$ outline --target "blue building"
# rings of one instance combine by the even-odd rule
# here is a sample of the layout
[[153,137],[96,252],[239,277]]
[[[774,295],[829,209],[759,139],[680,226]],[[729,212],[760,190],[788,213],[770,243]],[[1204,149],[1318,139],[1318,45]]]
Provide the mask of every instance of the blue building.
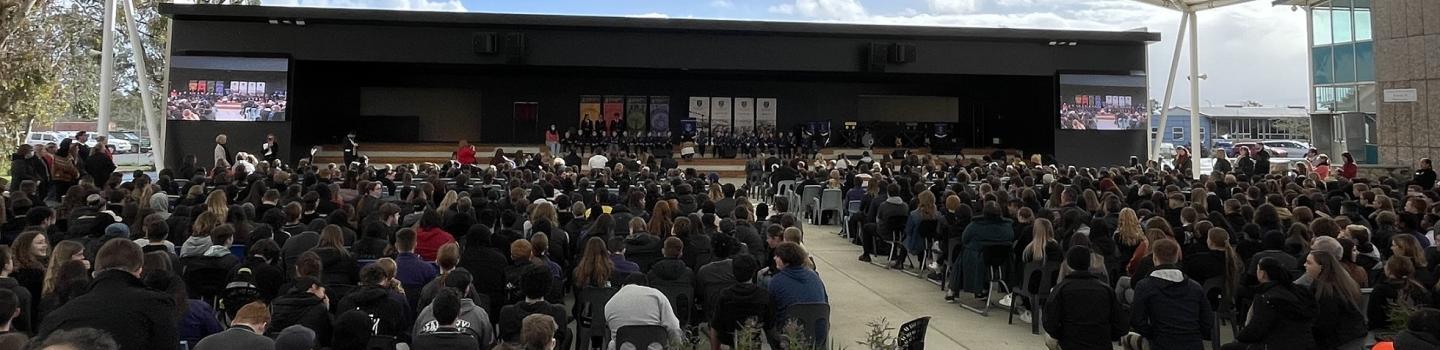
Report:
[[[1219,107],[1200,107],[1200,132],[1203,151],[1208,149],[1213,139],[1248,140],[1274,140],[1291,139],[1304,140],[1310,138],[1308,132],[1281,127],[1276,123],[1285,120],[1309,122],[1310,116],[1305,106],[1283,107],[1248,107],[1240,105],[1228,105]],[[1163,143],[1190,147],[1190,109],[1182,107],[1171,107],[1165,125],[1160,125],[1159,114],[1152,116],[1151,124],[1151,138],[1157,133],[1161,133]]]

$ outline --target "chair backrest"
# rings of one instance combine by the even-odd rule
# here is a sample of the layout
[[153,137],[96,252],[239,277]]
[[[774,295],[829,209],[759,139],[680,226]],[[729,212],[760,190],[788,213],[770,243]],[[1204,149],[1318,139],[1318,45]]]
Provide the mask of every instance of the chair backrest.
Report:
[[246,257],[247,250],[247,246],[243,244],[232,244],[230,248],[231,254],[242,259]]
[[919,233],[921,237],[929,238],[933,238],[938,236],[938,220],[932,219],[930,220],[921,220],[917,228]]
[[843,201],[843,192],[839,189],[825,189],[821,195],[820,209],[823,210],[832,210],[830,209],[838,210],[842,209]]
[[904,324],[900,327],[896,339],[896,349],[901,350],[923,350],[925,347],[925,338],[928,328],[928,323],[931,317],[925,316],[911,321]]
[[652,287],[658,290],[665,295],[671,304],[673,311],[681,324],[688,324],[691,315],[694,308],[694,298],[695,294],[693,286],[673,283],[655,283],[651,282]]
[[214,303],[214,298],[221,296],[229,282],[229,271],[221,268],[204,267],[200,268],[187,269],[182,276],[188,288],[189,297],[203,300]]
[[996,244],[983,247],[982,252],[982,259],[987,267],[991,267],[1004,266],[1009,262],[1012,252],[1011,246],[1006,245]]
[[[1053,260],[1048,259],[1043,261],[1034,261],[1025,264],[1023,272],[1025,277],[1022,281],[1023,289],[1028,291],[1032,290],[1036,291],[1038,295],[1048,295],[1048,293],[1055,283],[1061,263],[1058,258]],[[1035,286],[1030,285],[1033,279]]]
[[615,342],[615,349],[630,349],[625,346],[630,345],[632,349],[643,350],[647,349],[654,344],[658,344],[660,348],[664,348],[669,347],[670,336],[668,332],[663,326],[653,325],[637,326],[622,326],[616,331]]
[[862,204],[862,202],[857,200],[847,201],[845,212],[852,215],[860,212]]
[[796,320],[803,329],[805,335],[809,337],[815,349],[826,349],[825,343],[828,339],[828,334],[830,311],[830,305],[823,303],[805,303],[803,304],[796,304],[788,306],[785,311],[785,318],[779,327],[784,327],[791,319]]
[[884,219],[883,233],[887,233],[902,232],[906,223],[908,220],[908,216],[892,216]]
[[586,287],[579,294],[580,302],[584,303],[587,307],[581,309],[584,315],[576,315],[578,318],[590,320],[590,328],[597,329],[605,329],[605,321],[604,310],[605,306],[618,289],[613,287],[608,288]]
[[794,190],[793,189],[796,182],[793,180],[784,180],[776,182],[776,188],[779,189],[781,195]]
[[1205,292],[1206,297],[1209,298],[1212,294],[1217,296],[1218,299],[1211,300],[1212,306],[1218,310],[1215,311],[1230,311],[1233,307],[1231,297],[1233,291],[1226,290],[1224,282],[1223,276],[1216,276],[1205,280],[1202,284],[1202,288]]
[[822,192],[822,187],[819,185],[806,185],[802,190],[802,195],[801,197],[802,203],[807,203],[811,202],[814,198],[819,198]]

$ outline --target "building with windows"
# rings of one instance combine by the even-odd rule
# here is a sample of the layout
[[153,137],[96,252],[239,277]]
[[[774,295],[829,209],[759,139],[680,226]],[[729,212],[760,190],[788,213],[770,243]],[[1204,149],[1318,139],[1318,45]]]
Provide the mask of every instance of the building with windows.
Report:
[[1311,103],[1313,144],[1326,153],[1351,152],[1359,162],[1392,165],[1410,165],[1415,159],[1433,156],[1440,148],[1440,133],[1433,132],[1440,124],[1440,53],[1440,5],[1440,1],[1430,0],[1274,0],[1274,4],[1303,9],[1308,13]]
[[[1302,127],[1303,123],[1310,115],[1305,106],[1277,107],[1249,107],[1241,105],[1227,105],[1215,107],[1201,107],[1199,113],[1202,119],[1200,133],[1203,146],[1208,149],[1216,139],[1243,140],[1305,140],[1310,138],[1310,134]],[[1154,127],[1160,124],[1159,115],[1154,115],[1150,124],[1153,138],[1154,133],[1162,133],[1162,142],[1182,146],[1189,146],[1189,127],[1190,109],[1182,107],[1171,107],[1163,127]]]

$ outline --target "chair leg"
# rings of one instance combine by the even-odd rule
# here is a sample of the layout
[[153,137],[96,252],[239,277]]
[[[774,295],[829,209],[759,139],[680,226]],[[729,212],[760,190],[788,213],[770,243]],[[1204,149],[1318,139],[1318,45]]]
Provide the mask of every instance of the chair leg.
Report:
[[[1039,325],[1043,316],[1043,311],[1042,298],[1038,296],[1034,300],[1030,301],[1031,305],[1032,323],[1031,321],[1032,335],[1039,335]],[[1013,310],[1013,303],[1012,308]]]

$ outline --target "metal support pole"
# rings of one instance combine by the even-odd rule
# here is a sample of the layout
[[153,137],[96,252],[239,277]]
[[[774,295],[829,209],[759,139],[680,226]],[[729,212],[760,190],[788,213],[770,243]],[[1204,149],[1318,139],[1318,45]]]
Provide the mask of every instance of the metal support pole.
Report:
[[110,120],[112,95],[114,88],[114,23],[116,15],[115,6],[115,0],[104,0],[102,36],[101,63],[98,112],[96,134],[100,136],[107,136]]
[[[150,134],[152,148],[157,164],[167,164],[165,156],[168,154],[163,151],[167,148],[168,116],[163,116],[158,122],[158,133]],[[172,57],[173,29],[173,20],[167,18],[166,23],[166,34],[167,38],[164,50],[164,54],[167,67],[163,71],[163,76],[161,86],[162,95],[168,98],[170,86],[170,71],[169,67]],[[157,166],[157,171],[162,167]]]
[[[163,163],[160,156],[163,152],[163,144],[153,141],[158,133],[158,121],[153,99],[144,50],[135,23],[140,20],[131,0],[123,0],[126,17],[126,27],[132,52],[131,58],[136,67],[137,72],[136,76],[139,83],[142,100],[144,124],[152,139],[151,148],[156,172],[163,169]],[[135,145],[138,151],[139,144]]]
[[1150,159],[1159,162],[1159,154],[1160,145],[1163,140],[1164,133],[1162,129],[1165,127],[1168,117],[1168,110],[1171,106],[1173,90],[1175,83],[1179,60],[1185,39],[1185,31],[1189,22],[1189,16],[1183,11],[1182,16],[1176,38],[1177,41],[1175,46],[1164,96],[1161,110],[1157,125],[1151,125],[1156,131],[1153,136]]
[[1200,173],[1200,161],[1205,157],[1201,149],[1200,116],[1198,112],[1200,96],[1200,83],[1198,55],[1198,18],[1195,11],[1186,11],[1191,23],[1189,28],[1190,42],[1190,98],[1192,107],[1190,111],[1191,167],[1191,178],[1199,179]]

